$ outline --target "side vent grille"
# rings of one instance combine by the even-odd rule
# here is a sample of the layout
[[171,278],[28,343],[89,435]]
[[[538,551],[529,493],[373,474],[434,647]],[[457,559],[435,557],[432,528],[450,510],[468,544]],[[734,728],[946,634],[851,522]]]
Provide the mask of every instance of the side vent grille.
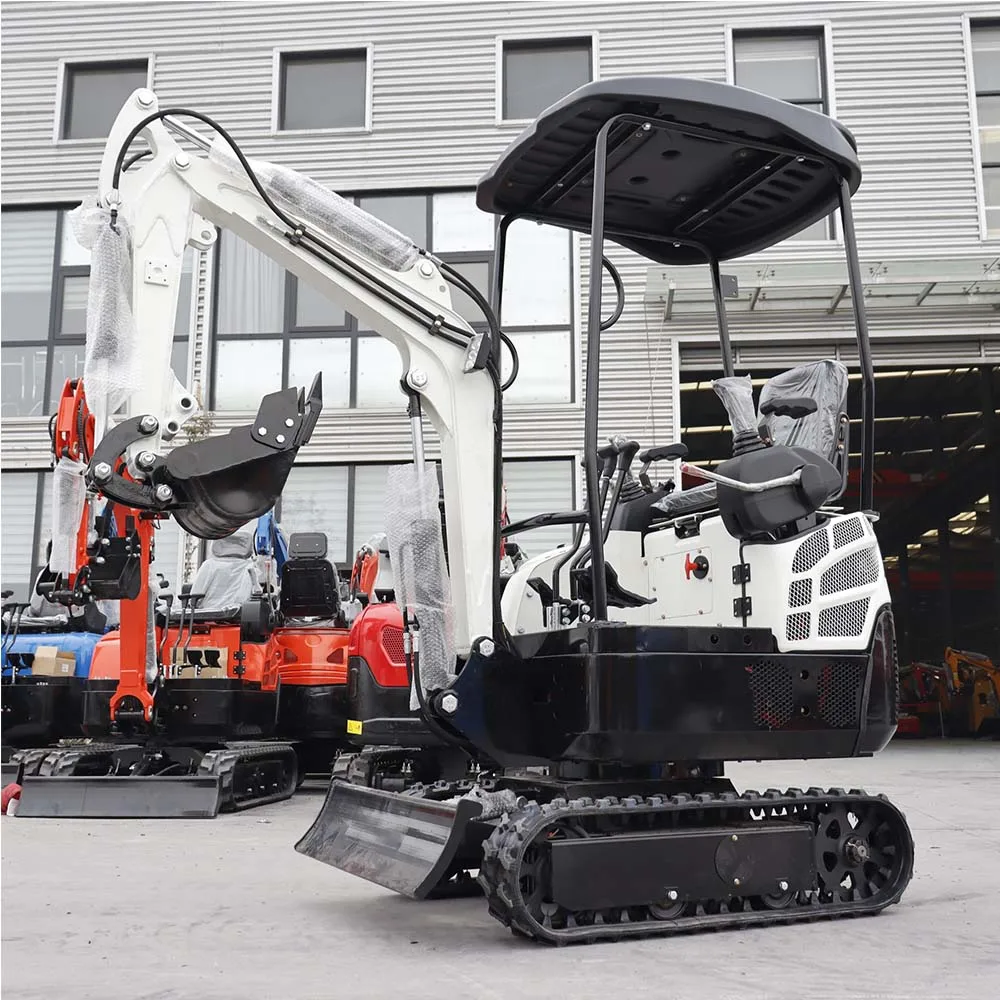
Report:
[[803,579],[794,581],[790,584],[789,591],[788,605],[792,608],[804,607],[810,604],[812,600],[812,579]]
[[824,596],[863,586],[869,586],[879,579],[879,568],[872,548],[857,551],[839,560],[823,573],[820,582],[820,594]]
[[818,637],[856,637],[862,634],[870,600],[867,596],[866,598],[825,608],[820,611],[818,621]]
[[850,728],[858,725],[865,673],[863,665],[858,663],[833,661],[824,666],[818,679],[818,704],[821,717],[831,728]]
[[794,699],[792,678],[788,670],[783,664],[773,660],[763,660],[752,663],[749,674],[749,683],[753,700],[753,715],[755,724],[768,729],[781,729],[791,720],[794,709]]
[[786,639],[790,642],[802,641],[809,638],[811,623],[811,614],[808,612],[797,612],[786,617]]
[[835,548],[839,548],[863,538],[865,533],[864,526],[859,516],[848,520],[838,521],[832,527]]
[[800,545],[796,553],[792,566],[792,573],[804,573],[811,569],[830,552],[828,536],[826,530],[817,530]]

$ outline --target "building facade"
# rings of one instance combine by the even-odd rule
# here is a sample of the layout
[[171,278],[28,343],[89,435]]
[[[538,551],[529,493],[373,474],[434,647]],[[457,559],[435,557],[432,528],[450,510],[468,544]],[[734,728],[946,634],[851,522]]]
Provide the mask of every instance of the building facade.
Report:
[[[991,3],[521,3],[51,3],[35,1],[2,4],[2,482],[3,585],[21,589],[44,556],[48,498],[48,423],[64,378],[81,374],[89,257],[75,240],[67,212],[94,189],[107,128],[136,86],[151,86],[164,106],[201,110],[225,125],[248,155],[298,168],[388,222],[460,269],[483,291],[490,289],[494,221],[475,210],[472,192],[480,175],[535,114],[589,79],[664,74],[729,81],[832,114],[855,133],[865,177],[854,205],[862,256],[873,260],[968,261],[1000,255],[1000,28]],[[215,434],[247,420],[262,394],[324,373],[325,410],[279,504],[286,529],[325,529],[338,562],[380,527],[385,467],[411,456],[395,349],[231,234],[223,233],[212,253],[189,250],[176,329],[175,370],[209,410]],[[511,232],[502,322],[521,354],[521,372],[506,405],[505,472],[512,518],[578,503],[582,431],[583,318],[586,314],[587,240],[521,222]],[[627,289],[624,316],[606,337],[602,355],[601,430],[628,433],[648,445],[678,438],[683,371],[718,368],[713,323],[699,310],[669,316],[650,288],[647,261],[612,248]],[[1000,359],[996,309],[967,294],[954,303],[920,310],[910,301],[880,311],[872,323],[876,364],[970,365]],[[733,319],[739,369],[752,370],[833,354],[852,362],[850,310],[774,311]],[[837,220],[827,220],[749,262],[762,266],[842,261],[842,237]],[[168,526],[159,536],[157,567],[172,577],[197,559],[197,548]],[[561,539],[558,528],[531,547]]]

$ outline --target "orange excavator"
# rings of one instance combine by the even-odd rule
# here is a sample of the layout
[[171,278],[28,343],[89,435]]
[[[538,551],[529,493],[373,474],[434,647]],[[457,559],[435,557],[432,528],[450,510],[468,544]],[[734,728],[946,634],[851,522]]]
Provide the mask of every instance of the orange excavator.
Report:
[[955,732],[976,737],[1000,735],[1000,670],[989,657],[982,654],[948,647],[945,651],[944,660],[951,679],[952,693],[950,716]]
[[[125,419],[98,440],[83,380],[67,381],[54,422],[55,474],[70,483],[63,498],[57,487],[53,559],[35,588],[45,599],[71,607],[116,600],[120,607],[120,627],[97,642],[83,687],[82,741],[16,753],[21,816],[158,817],[210,816],[288,797],[296,788],[299,767],[292,742],[276,738],[279,668],[267,645],[243,640],[242,607],[199,607],[206,595],[190,585],[179,594],[179,614],[166,602],[157,607],[149,577],[158,522],[171,515],[195,536],[224,540],[239,527],[270,509],[282,489],[296,451],[309,437],[323,401],[318,377],[308,397],[292,388],[265,396],[254,427],[279,420],[289,428],[286,441],[261,448],[246,428],[238,428],[223,440],[183,445],[162,457],[154,449],[162,419],[150,414]],[[130,457],[129,446],[136,441],[150,442]],[[192,409],[194,400],[182,395],[179,408]],[[67,534],[67,518],[77,527]]]

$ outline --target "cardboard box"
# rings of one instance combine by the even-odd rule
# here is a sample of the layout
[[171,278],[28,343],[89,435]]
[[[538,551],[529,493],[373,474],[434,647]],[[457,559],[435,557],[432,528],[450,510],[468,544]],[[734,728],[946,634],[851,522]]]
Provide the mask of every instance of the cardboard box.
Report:
[[75,653],[62,651],[56,646],[40,646],[35,649],[34,659],[32,663],[32,676],[71,677],[75,675],[76,665]]

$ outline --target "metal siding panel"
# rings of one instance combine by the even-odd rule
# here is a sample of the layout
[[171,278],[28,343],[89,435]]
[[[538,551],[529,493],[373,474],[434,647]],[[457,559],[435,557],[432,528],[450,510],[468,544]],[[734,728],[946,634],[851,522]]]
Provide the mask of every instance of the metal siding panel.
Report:
[[[472,185],[519,129],[495,123],[496,37],[597,33],[597,72],[601,77],[658,72],[726,79],[726,26],[804,19],[830,24],[837,115],[857,136],[866,176],[855,206],[862,251],[927,257],[965,253],[980,246],[961,15],[993,14],[989,3],[882,4],[868,8],[847,2],[801,4],[591,3],[585,7],[555,3],[428,3],[407,7],[373,1],[360,8],[348,2],[283,4],[278,19],[271,5],[252,3],[39,3],[3,4],[2,159],[5,204],[74,201],[93,188],[102,149],[101,142],[53,143],[59,61],[106,57],[111,36],[117,57],[155,55],[153,84],[163,99],[216,115],[251,154],[283,162],[343,191]],[[711,335],[708,322],[691,328],[651,321],[648,347],[641,261],[613,249],[627,287],[626,315],[603,339],[601,433],[627,432],[661,444],[673,433],[671,338],[677,334]],[[372,133],[270,134],[273,49],[310,45],[316,38],[335,39],[338,46],[373,44]],[[303,461],[400,460],[410,455],[406,418],[362,411],[323,415]],[[527,456],[579,450],[584,425],[580,406],[513,408],[506,414],[506,454]],[[45,466],[49,458],[43,420],[4,420],[3,467]],[[192,355],[193,385],[207,384],[210,256],[200,255]],[[770,341],[790,337],[840,338],[845,331],[836,321],[772,318],[744,335]],[[905,318],[898,321],[899,336],[931,326],[944,337],[995,326],[993,318]],[[827,259],[841,252],[834,247],[784,245],[766,256]],[[586,316],[586,244],[583,240],[579,316]],[[216,432],[226,431],[238,418],[228,414],[216,418]],[[996,357],[994,341],[980,341],[984,356]]]

